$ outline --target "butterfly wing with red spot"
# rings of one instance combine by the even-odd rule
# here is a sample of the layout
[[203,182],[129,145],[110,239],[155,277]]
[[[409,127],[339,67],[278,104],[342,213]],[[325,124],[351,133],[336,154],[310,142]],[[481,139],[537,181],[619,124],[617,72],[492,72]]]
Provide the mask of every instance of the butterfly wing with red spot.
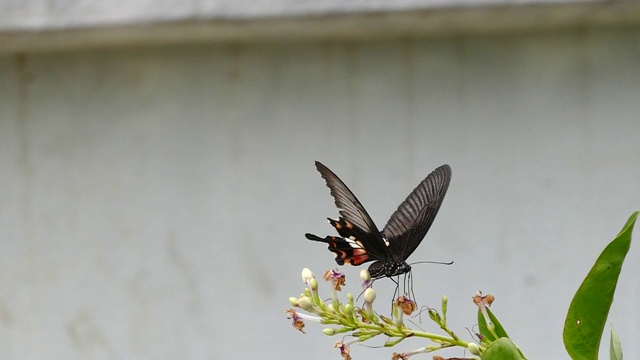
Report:
[[434,221],[448,188],[451,178],[451,167],[445,164],[437,168],[424,179],[399,206],[383,229],[383,233],[389,242],[391,252],[396,260],[406,260],[420,244]]
[[330,223],[334,226],[342,238],[329,236],[322,238],[312,234],[306,234],[307,239],[329,243],[329,250],[335,253],[338,264],[349,263],[357,265],[367,261],[389,259],[391,255],[377,227],[359,201],[343,182],[329,169],[321,163],[316,161],[316,167],[328,186],[341,215],[338,220],[329,219]]

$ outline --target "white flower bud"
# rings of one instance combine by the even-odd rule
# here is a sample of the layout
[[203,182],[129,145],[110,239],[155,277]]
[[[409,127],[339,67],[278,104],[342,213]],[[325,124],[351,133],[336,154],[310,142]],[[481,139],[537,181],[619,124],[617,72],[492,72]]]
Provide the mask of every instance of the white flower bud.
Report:
[[298,300],[298,306],[303,309],[303,310],[308,311],[313,308],[314,305],[312,301],[309,297],[304,296],[299,299]]
[[302,272],[302,279],[305,284],[309,282],[310,280],[314,278],[314,275],[310,269],[306,268],[304,268]]
[[332,328],[326,328],[322,330],[325,335],[331,336],[335,334],[336,332],[336,330]]
[[367,288],[364,293],[364,298],[365,302],[369,303],[373,303],[376,298],[376,294],[374,290],[371,288]]
[[467,348],[471,354],[476,355],[480,355],[480,349],[477,343],[470,342],[467,347]]
[[366,269],[362,269],[360,273],[360,280],[363,282],[367,282],[371,280],[371,276],[368,270]]

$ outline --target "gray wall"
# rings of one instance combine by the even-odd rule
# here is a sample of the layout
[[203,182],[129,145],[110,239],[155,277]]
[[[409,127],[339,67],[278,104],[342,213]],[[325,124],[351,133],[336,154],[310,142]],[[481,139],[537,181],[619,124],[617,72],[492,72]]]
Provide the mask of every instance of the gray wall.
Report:
[[[380,225],[421,179],[436,166],[448,162],[455,172],[447,197],[433,228],[410,260],[456,260],[453,266],[415,265],[415,293],[421,305],[439,306],[440,295],[448,294],[451,326],[464,338],[476,322],[471,296],[479,289],[497,296],[493,309],[529,358],[565,358],[561,337],[564,316],[572,295],[597,256],[640,203],[640,66],[640,28],[622,27],[483,37],[466,36],[378,42],[306,42],[128,48],[5,55],[0,60],[0,354],[3,359],[210,358],[323,359],[339,357],[332,338],[322,335],[318,324],[307,324],[308,335],[298,334],[284,317],[289,298],[301,292],[300,269],[310,266],[318,275],[335,264],[323,245],[304,240],[304,232],[331,233],[324,217],[337,215],[326,188],[313,166],[313,160],[322,160],[347,182]],[[628,359],[639,358],[638,255],[633,245],[609,320],[617,327]],[[393,351],[406,351],[426,345],[415,339],[392,349],[353,348],[354,358],[390,358]],[[394,291],[389,281],[376,283],[383,312]],[[347,268],[349,290],[356,293],[358,268]],[[422,328],[438,332],[429,322],[423,320]],[[445,355],[463,356],[459,349]]]

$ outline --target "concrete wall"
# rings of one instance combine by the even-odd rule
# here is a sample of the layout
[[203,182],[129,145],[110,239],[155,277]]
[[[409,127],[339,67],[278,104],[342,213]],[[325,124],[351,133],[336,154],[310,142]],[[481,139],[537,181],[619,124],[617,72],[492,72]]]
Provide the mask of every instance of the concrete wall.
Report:
[[[417,265],[414,271],[416,296],[421,305],[439,306],[440,295],[448,294],[451,326],[464,338],[476,322],[471,297],[479,288],[498,297],[493,309],[529,358],[565,358],[561,337],[564,316],[572,296],[596,257],[640,203],[640,94],[640,27],[593,28],[493,36],[457,36],[386,41],[208,44],[8,54],[0,58],[0,354],[3,359],[242,359],[339,358],[333,339],[320,334],[321,326],[309,323],[307,336],[296,332],[285,318],[288,297],[301,293],[300,269],[310,266],[318,275],[335,264],[324,246],[304,240],[304,232],[331,233],[324,217],[337,215],[325,186],[313,166],[313,160],[322,160],[342,177],[381,225],[412,188],[434,167],[449,162],[455,175],[435,225],[411,260],[455,260],[454,266]],[[640,357],[638,314],[638,255],[633,245],[609,320],[618,329],[628,359]],[[354,358],[390,358],[393,351],[406,351],[426,345],[420,341],[408,341],[393,349],[353,348]],[[390,282],[378,282],[380,306],[393,294]],[[357,268],[347,268],[349,291],[357,291]],[[423,319],[423,328],[438,331]],[[463,356],[460,350],[444,354]]]

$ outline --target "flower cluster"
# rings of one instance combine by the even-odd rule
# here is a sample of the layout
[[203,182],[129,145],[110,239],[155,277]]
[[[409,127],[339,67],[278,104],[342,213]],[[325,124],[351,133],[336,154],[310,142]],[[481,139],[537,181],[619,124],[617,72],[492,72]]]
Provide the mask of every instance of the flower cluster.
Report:
[[[460,339],[447,325],[447,297],[443,296],[441,313],[431,307],[427,309],[430,319],[438,325],[447,335],[442,335],[415,330],[406,326],[403,320],[403,316],[409,316],[418,310],[415,301],[405,296],[400,296],[393,304],[391,317],[386,317],[377,313],[374,308],[376,293],[371,286],[371,278],[367,270],[363,270],[361,274],[361,282],[364,289],[363,295],[364,303],[363,307],[357,307],[354,303],[354,297],[351,293],[347,294],[347,303],[341,302],[337,294],[345,285],[345,276],[336,269],[329,270],[322,277],[332,285],[332,297],[329,303],[325,302],[319,294],[318,282],[311,271],[305,268],[302,272],[302,279],[306,286],[304,292],[298,297],[290,297],[290,302],[294,309],[287,310],[294,327],[304,333],[304,321],[309,320],[332,326],[324,328],[323,333],[327,335],[348,334],[353,338],[347,341],[339,341],[336,345],[345,360],[350,360],[350,345],[366,341],[380,335],[388,337],[384,347],[394,346],[409,337],[420,337],[429,339],[434,343],[410,352],[393,354],[393,360],[405,360],[416,354],[430,352],[445,348],[456,346],[464,347],[474,355],[478,355],[485,349],[474,342],[468,342]],[[297,312],[302,309],[305,313]]]

